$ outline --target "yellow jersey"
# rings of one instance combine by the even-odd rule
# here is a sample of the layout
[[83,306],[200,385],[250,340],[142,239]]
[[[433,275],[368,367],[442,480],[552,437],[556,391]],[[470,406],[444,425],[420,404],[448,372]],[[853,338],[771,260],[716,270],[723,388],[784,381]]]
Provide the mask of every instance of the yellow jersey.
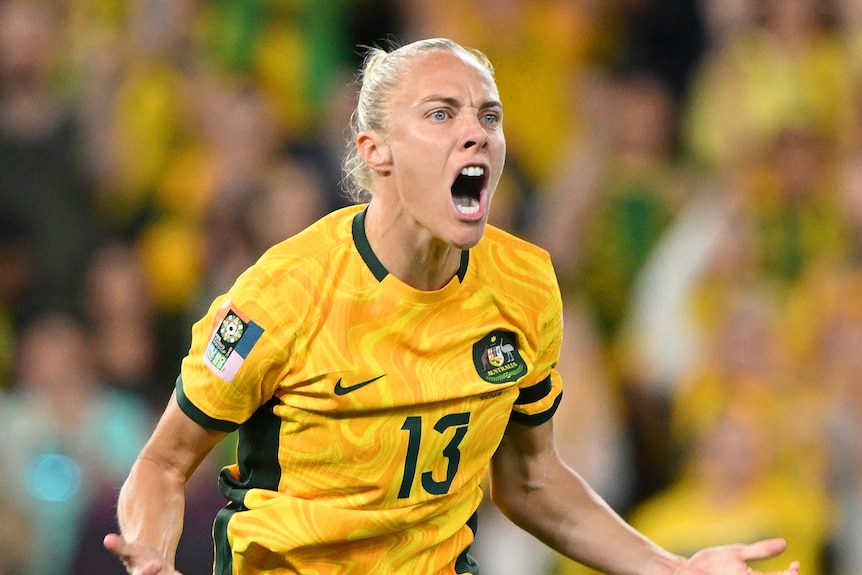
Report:
[[371,249],[364,231],[365,206],[353,206],[331,213],[307,229],[268,250],[193,327],[191,347],[177,382],[177,399],[185,413],[206,428],[238,432],[237,462],[222,470],[219,483],[229,502],[215,519],[215,574],[367,575],[377,573],[446,574],[479,572],[468,551],[476,532],[476,516],[489,463],[509,421],[537,426],[551,418],[561,398],[561,381],[555,370],[561,342],[562,308],[555,274],[546,251],[489,225],[477,247],[463,251],[459,272],[443,289],[418,291],[388,273]]

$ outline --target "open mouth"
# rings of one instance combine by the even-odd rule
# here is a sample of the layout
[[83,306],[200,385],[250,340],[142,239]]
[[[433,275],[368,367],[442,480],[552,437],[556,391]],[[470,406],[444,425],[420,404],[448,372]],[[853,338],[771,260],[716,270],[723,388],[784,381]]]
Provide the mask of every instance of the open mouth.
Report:
[[464,215],[475,215],[481,210],[481,195],[487,180],[485,167],[472,165],[464,167],[456,178],[451,188],[453,202],[458,212]]

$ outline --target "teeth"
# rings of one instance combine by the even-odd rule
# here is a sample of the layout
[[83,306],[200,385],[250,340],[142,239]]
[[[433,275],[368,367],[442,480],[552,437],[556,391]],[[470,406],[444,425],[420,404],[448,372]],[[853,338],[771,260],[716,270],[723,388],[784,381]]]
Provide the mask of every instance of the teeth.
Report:
[[475,199],[470,199],[466,204],[462,203],[456,203],[456,208],[459,213],[466,215],[472,215],[478,213],[480,207],[479,202]]
[[484,168],[480,166],[467,166],[460,171],[461,175],[475,177],[480,177],[484,175]]

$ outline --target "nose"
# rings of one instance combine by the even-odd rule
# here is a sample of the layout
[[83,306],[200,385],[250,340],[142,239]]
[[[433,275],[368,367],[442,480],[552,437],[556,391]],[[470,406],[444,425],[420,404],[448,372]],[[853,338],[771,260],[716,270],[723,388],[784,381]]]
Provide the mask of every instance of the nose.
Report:
[[464,149],[469,149],[478,146],[479,148],[483,148],[487,145],[488,139],[488,135],[479,118],[471,115],[465,115],[466,123],[464,141]]

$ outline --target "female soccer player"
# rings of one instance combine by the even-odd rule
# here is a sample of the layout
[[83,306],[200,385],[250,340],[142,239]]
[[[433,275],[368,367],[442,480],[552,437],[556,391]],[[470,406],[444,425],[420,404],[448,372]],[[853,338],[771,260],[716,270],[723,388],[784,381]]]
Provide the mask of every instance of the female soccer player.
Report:
[[[109,533],[104,542],[133,575],[174,574],[173,561],[183,521],[183,486],[202,458],[229,433],[238,429],[237,462],[221,471],[219,482],[228,503],[214,523],[215,574],[478,574],[479,567],[469,554],[484,480],[490,470],[491,499],[516,523],[562,554],[616,575],[750,575],[746,560],[775,556],[785,548],[782,539],[707,549],[688,559],[665,552],[630,528],[556,455],[551,419],[561,397],[561,381],[555,369],[561,341],[561,299],[547,252],[485,224],[504,161],[503,113],[490,62],[481,54],[442,38],[411,43],[389,52],[372,48],[366,59],[353,125],[355,137],[345,168],[370,201],[334,212],[268,251],[193,327],[192,344],[168,407],[120,493],[118,508],[121,535]],[[781,575],[799,575],[795,563]]]

